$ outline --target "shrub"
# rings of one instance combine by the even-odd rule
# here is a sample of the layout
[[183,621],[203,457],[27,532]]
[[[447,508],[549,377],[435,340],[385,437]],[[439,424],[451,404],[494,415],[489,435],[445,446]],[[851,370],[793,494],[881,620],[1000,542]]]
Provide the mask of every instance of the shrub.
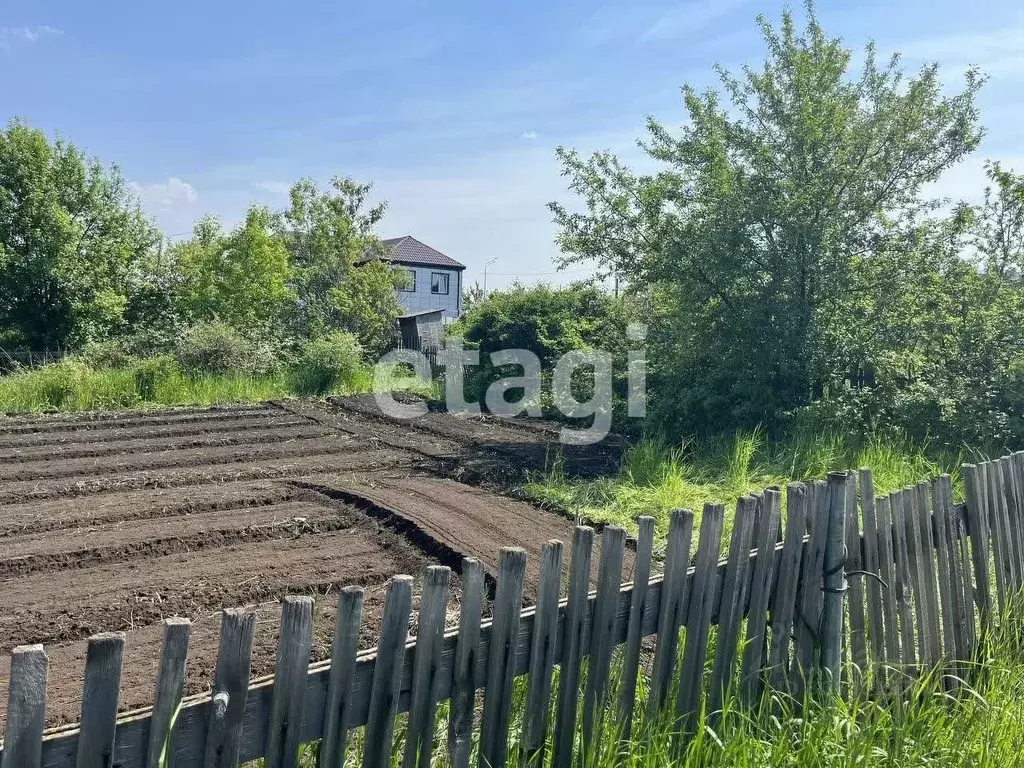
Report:
[[88,343],[77,356],[78,360],[94,370],[111,369],[123,369],[129,367],[136,359],[123,339],[110,339],[103,341]]
[[61,409],[71,403],[76,397],[80,389],[83,376],[87,371],[81,363],[71,360],[66,360],[61,362],[52,364],[39,369],[38,375],[39,389],[39,396],[45,408]]
[[175,354],[176,361],[184,371],[194,374],[203,373],[221,374],[238,373],[253,373],[258,366],[259,353],[256,345],[227,323],[216,320],[195,325],[186,330],[176,345]]
[[166,355],[140,360],[134,365],[132,371],[135,391],[142,402],[156,402],[158,398],[158,386],[161,381],[166,381],[170,379],[180,377],[179,365],[173,357]]
[[362,370],[362,360],[363,350],[353,334],[343,332],[336,332],[327,336],[306,342],[300,349],[289,370],[289,384],[292,391],[303,396],[323,395],[336,390],[341,385],[351,386]]

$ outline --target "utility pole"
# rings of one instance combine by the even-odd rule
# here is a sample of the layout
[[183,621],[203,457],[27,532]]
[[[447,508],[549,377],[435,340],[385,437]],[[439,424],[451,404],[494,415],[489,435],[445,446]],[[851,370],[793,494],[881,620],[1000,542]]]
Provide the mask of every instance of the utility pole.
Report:
[[488,298],[487,283],[487,272],[488,268],[496,263],[497,259],[495,257],[485,261],[484,265],[483,286],[483,294],[484,298]]

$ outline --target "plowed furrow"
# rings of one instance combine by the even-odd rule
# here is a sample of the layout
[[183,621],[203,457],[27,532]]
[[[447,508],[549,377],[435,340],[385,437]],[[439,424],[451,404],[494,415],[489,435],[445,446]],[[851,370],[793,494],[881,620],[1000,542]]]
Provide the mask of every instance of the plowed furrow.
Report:
[[282,413],[261,412],[250,417],[240,417],[225,421],[199,422],[93,430],[76,430],[68,432],[47,432],[0,436],[0,448],[9,449],[34,446],[56,446],[110,442],[128,439],[156,439],[168,437],[226,433],[287,428],[310,423],[306,420]]
[[87,430],[97,430],[167,424],[180,424],[224,421],[251,414],[260,415],[273,412],[266,406],[239,407],[199,410],[184,409],[169,411],[143,411],[123,413],[99,413],[68,421],[63,417],[59,420],[53,420],[49,417],[30,419],[15,419],[0,421],[0,435]]
[[187,449],[104,457],[0,465],[0,482],[55,479],[87,474],[97,476],[167,468],[237,463],[274,459],[288,460],[306,456],[351,452],[360,449],[360,445],[348,437],[296,439],[283,443],[234,445],[222,447]]
[[10,503],[26,499],[50,499],[60,497],[78,497],[98,493],[135,490],[150,487],[166,488],[259,479],[286,478],[316,473],[357,471],[364,472],[385,468],[412,465],[412,456],[401,452],[361,450],[345,453],[309,455],[280,460],[219,465],[203,465],[186,468],[142,471],[102,477],[88,474],[65,478],[11,482],[0,485],[0,504]]
[[147,454],[164,451],[255,444],[266,445],[300,439],[324,438],[332,434],[329,430],[311,423],[285,428],[259,429],[200,435],[129,439],[99,443],[76,443],[18,448],[0,448],[0,464],[10,464],[85,458],[96,458],[126,454]]
[[76,570],[63,579],[48,573],[35,573],[7,580],[0,592],[0,635],[3,639],[3,651],[28,642],[51,642],[83,638],[100,631],[125,631],[157,622],[171,615],[192,616],[224,607],[277,600],[288,594],[308,594],[346,585],[379,584],[403,570],[404,554],[381,542],[376,531],[359,528],[293,539],[282,539],[165,555],[138,561],[99,565]]
[[50,500],[0,505],[0,542],[5,537],[34,534],[101,525],[123,521],[136,521],[188,515],[200,515],[210,512],[253,509],[295,500],[309,493],[283,480],[246,481],[166,488],[147,488],[140,490],[98,492],[90,497],[87,503],[70,503],[65,499]]
[[138,560],[181,552],[195,552],[244,543],[298,537],[302,535],[324,533],[352,527],[362,521],[362,517],[351,513],[347,514],[321,503],[308,501],[264,507],[129,523],[118,522],[71,530],[67,536],[56,537],[46,534],[31,534],[8,538],[0,543],[0,579],[40,572],[84,568],[105,563]]

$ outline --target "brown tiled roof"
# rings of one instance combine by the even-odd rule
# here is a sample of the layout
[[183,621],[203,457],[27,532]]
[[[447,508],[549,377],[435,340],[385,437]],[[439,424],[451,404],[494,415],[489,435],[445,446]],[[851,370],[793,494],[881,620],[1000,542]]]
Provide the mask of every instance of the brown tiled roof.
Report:
[[[383,252],[380,256],[383,260],[398,264],[444,267],[448,269],[461,270],[466,269],[464,265],[423,243],[411,236],[382,240]],[[359,263],[363,263],[373,259],[374,255],[367,255],[362,258]]]

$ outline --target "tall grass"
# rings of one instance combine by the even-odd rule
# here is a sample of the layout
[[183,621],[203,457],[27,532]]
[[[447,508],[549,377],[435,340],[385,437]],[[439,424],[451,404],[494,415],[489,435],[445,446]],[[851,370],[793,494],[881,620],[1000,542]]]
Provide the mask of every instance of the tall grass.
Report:
[[[208,406],[217,404],[246,403],[303,394],[296,391],[293,379],[284,373],[258,376],[228,373],[216,374],[191,374],[183,372],[173,361],[163,358],[154,358],[137,362],[126,368],[95,368],[78,361],[70,360],[0,376],[0,412],[86,411],[111,410],[180,405]],[[368,366],[358,366],[349,372],[324,394],[345,395],[373,392],[375,387],[373,372]],[[388,390],[404,389],[428,394],[429,384],[391,372],[383,376],[381,386]]]
[[[785,697],[768,692],[753,708],[745,708],[735,696],[735,684],[720,713],[700,712],[692,730],[685,737],[670,711],[656,722],[644,723],[647,696],[642,675],[635,704],[634,727],[630,739],[622,739],[614,703],[604,714],[597,726],[585,768],[767,768],[936,768],[948,766],[963,768],[1002,768],[1024,764],[1024,663],[1017,622],[990,644],[985,665],[974,670],[973,682],[953,695],[945,690],[938,674],[928,675],[899,692],[870,695],[863,691],[848,699],[832,696],[794,703]],[[515,680],[511,715],[508,766],[522,765],[518,747],[525,711],[526,677]],[[446,768],[451,765],[446,745],[448,703],[441,702],[436,716],[431,766]],[[362,763],[362,728],[352,732],[344,768],[356,768]],[[398,717],[390,763],[399,766],[404,750],[404,717]],[[554,712],[557,696],[552,696],[547,744],[542,761],[529,764],[538,768],[551,764]],[[300,765],[310,768],[316,765],[316,744],[304,748]],[[584,766],[577,737],[574,765]],[[615,674],[608,701],[616,702]],[[585,686],[585,664],[579,691]]]
[[670,509],[690,508],[698,515],[706,502],[734,503],[739,496],[794,481],[822,478],[835,469],[868,467],[873,470],[876,493],[885,493],[945,472],[952,474],[956,491],[960,491],[959,464],[968,457],[964,453],[932,452],[929,446],[898,440],[869,437],[857,442],[830,435],[800,435],[783,442],[769,442],[759,430],[672,445],[654,440],[642,440],[627,446],[618,473],[610,477],[575,479],[566,477],[558,460],[551,461],[548,471],[529,480],[524,489],[530,498],[558,507],[579,518],[623,526],[633,532],[637,516],[650,515],[656,520],[656,534],[661,540],[667,533]]

